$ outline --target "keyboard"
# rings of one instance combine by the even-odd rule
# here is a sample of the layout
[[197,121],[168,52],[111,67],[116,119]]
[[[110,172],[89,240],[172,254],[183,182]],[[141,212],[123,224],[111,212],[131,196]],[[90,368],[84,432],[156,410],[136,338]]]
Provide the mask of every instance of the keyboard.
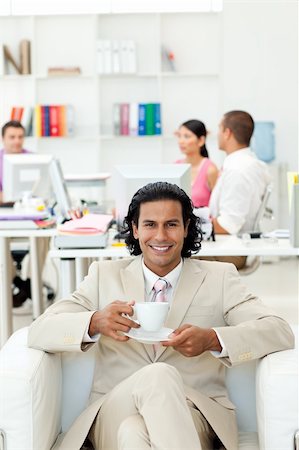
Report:
[[41,212],[33,210],[26,210],[3,207],[4,208],[0,208],[0,222],[5,221],[24,221],[29,220],[29,221],[46,219],[49,215],[47,211],[41,211]]

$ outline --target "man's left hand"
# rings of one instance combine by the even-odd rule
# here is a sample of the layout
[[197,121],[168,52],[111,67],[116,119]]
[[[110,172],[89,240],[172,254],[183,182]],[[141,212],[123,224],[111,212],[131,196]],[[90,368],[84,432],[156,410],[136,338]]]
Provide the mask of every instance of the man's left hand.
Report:
[[162,342],[162,346],[168,347],[172,346],[175,350],[179,352],[183,355],[187,357],[199,356],[206,351],[210,351],[212,350],[221,352],[222,348],[219,342],[217,335],[213,329],[206,329],[190,325],[191,324],[184,324],[183,326],[175,330],[170,336],[170,340]]

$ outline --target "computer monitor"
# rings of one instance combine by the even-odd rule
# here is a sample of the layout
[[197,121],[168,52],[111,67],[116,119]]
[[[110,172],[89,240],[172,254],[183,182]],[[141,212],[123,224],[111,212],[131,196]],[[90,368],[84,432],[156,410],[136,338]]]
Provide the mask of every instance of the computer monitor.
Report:
[[138,189],[149,183],[160,181],[165,181],[177,185],[185,191],[190,197],[191,191],[191,164],[158,164],[156,165],[121,165],[115,166],[115,171],[113,175],[116,213],[116,217],[119,225],[121,226],[128,210],[128,207],[134,194],[136,193]]
[[58,159],[53,158],[50,164],[49,171],[50,169],[50,177],[54,194],[55,195],[60,214],[66,219],[71,219],[69,211],[71,210],[72,206],[71,200],[68,191],[61,166],[61,165]]
[[30,154],[11,154],[3,156],[3,202],[20,200],[23,196],[25,192],[29,192],[33,195],[48,200],[51,196],[51,183],[49,173],[49,166],[52,159],[52,155]]

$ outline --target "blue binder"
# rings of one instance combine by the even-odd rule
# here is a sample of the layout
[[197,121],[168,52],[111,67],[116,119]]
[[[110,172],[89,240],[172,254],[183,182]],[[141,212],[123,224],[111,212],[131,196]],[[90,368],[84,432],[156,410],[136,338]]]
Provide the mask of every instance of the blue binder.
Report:
[[145,108],[145,104],[139,104],[138,107],[138,135],[144,135],[146,134],[145,119],[145,113],[146,115]]

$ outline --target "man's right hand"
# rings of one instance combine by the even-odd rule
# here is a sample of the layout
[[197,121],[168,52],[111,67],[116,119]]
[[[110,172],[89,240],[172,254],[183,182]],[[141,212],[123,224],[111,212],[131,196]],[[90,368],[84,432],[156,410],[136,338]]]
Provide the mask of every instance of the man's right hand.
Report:
[[128,332],[132,328],[139,328],[139,325],[135,322],[124,316],[125,315],[132,316],[134,313],[132,306],[134,305],[134,301],[129,302],[115,301],[108,305],[102,310],[94,313],[91,319],[88,332],[91,337],[96,334],[100,334],[111,337],[118,341],[126,341],[130,338],[128,337],[117,333],[119,332]]

